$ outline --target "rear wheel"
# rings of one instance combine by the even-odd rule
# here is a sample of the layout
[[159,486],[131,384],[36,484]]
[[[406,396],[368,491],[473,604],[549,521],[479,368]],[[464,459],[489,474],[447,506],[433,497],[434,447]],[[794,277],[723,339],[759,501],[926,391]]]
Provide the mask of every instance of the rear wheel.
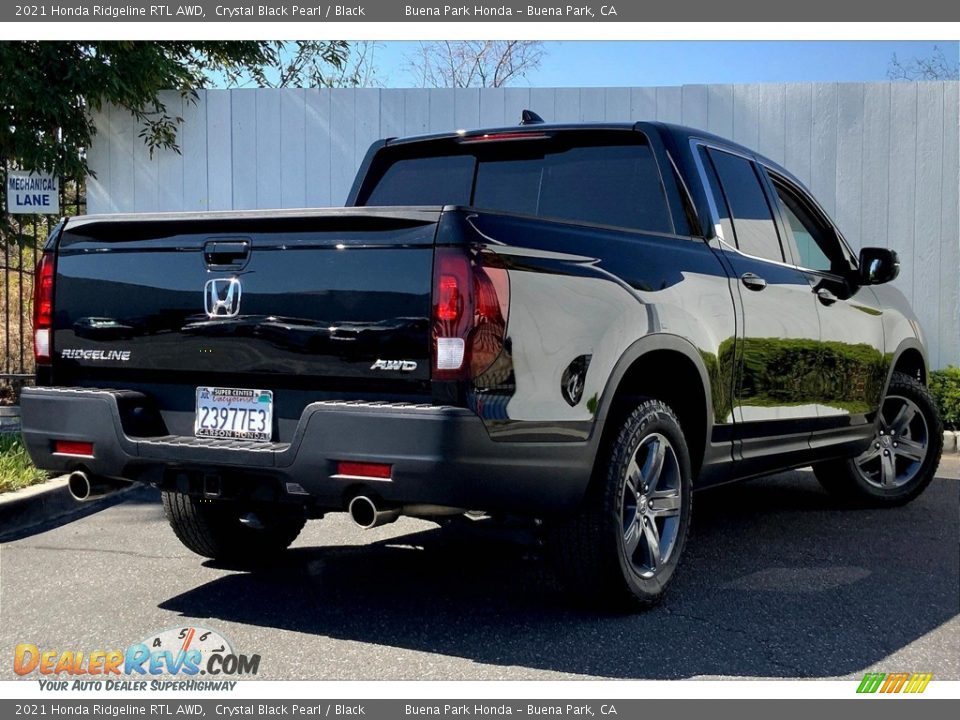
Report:
[[225,561],[259,562],[282,552],[296,539],[305,524],[304,516],[272,508],[253,512],[238,505],[205,499],[173,491],[163,491],[162,496],[164,512],[176,536],[190,550],[202,556]]
[[673,411],[660,400],[645,400],[625,418],[588,492],[580,513],[554,528],[554,542],[559,569],[573,592],[590,603],[616,609],[637,609],[649,606],[660,600],[676,568],[684,546],[691,515],[691,471],[687,447],[681,427]]
[[855,458],[826,462],[814,466],[815,475],[823,487],[833,494],[850,502],[880,507],[901,505],[916,498],[933,479],[939,464],[943,443],[943,426],[934,401],[927,388],[917,380],[902,373],[894,373],[881,409],[877,430],[868,449]]

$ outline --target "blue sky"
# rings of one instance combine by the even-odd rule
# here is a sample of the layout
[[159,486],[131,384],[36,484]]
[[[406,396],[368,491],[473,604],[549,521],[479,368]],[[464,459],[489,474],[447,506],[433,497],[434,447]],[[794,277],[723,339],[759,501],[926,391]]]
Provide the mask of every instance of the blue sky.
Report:
[[[889,61],[895,52],[901,60],[929,56],[937,45],[952,59],[960,57],[960,43],[953,41],[932,42],[858,41],[605,41],[546,42],[547,55],[539,69],[517,85],[548,87],[557,86],[642,86],[702,83],[825,81],[885,81]],[[384,42],[376,49],[376,63],[382,85],[389,87],[408,87],[415,83],[405,68],[405,57],[417,48],[416,42]]]

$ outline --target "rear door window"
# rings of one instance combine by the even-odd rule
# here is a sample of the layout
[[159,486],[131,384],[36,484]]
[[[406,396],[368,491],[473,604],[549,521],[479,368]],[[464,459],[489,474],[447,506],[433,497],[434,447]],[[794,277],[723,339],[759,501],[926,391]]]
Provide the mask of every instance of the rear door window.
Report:
[[706,148],[701,148],[700,151],[702,164],[707,181],[709,192],[713,199],[718,216],[721,233],[724,241],[731,245],[736,247],[736,239],[733,229],[730,211],[728,205],[712,162],[708,156]]
[[754,163],[749,159],[710,147],[708,154],[716,171],[729,212],[738,249],[748,255],[780,262],[785,260],[774,219]]

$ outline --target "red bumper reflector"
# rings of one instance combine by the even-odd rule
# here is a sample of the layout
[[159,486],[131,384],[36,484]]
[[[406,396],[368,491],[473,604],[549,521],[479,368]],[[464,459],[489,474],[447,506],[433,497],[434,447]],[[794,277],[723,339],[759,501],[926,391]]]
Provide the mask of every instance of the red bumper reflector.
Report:
[[337,474],[382,479],[391,479],[392,466],[388,464],[339,461],[337,465]]
[[73,441],[58,441],[54,442],[54,452],[58,454],[79,456],[88,457],[93,457],[93,451],[94,447],[93,443]]

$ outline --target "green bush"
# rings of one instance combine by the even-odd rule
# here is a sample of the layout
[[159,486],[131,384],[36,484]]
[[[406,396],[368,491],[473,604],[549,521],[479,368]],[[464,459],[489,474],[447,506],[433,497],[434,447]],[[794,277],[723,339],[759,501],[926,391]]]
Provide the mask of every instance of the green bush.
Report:
[[49,476],[46,472],[36,468],[32,463],[18,436],[14,434],[2,434],[0,438],[0,493],[16,490],[24,487],[45,481]]
[[929,387],[937,403],[946,429],[955,430],[960,430],[960,367],[949,366],[945,369],[930,372]]

